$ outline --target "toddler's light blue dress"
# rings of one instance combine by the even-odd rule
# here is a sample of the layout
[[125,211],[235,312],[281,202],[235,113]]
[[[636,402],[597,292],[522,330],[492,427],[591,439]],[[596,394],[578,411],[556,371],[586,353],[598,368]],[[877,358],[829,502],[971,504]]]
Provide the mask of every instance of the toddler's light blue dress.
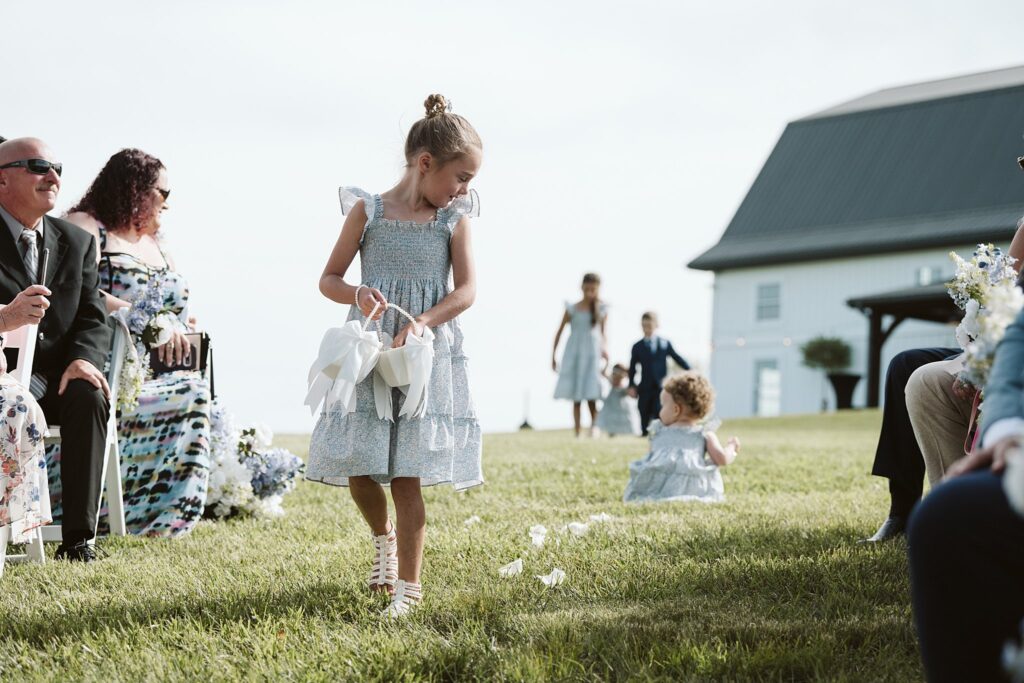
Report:
[[[336,407],[321,414],[312,434],[306,473],[306,479],[346,487],[350,476],[368,475],[383,485],[398,477],[419,477],[424,487],[448,482],[460,490],[484,483],[481,469],[482,433],[471,399],[461,325],[457,318],[433,328],[435,336],[433,366],[429,384],[426,414],[421,417],[397,416],[405,397],[398,388],[393,390],[394,423],[377,417],[373,387],[373,372],[356,387],[356,412],[346,413]],[[340,190],[344,214],[360,199],[364,201],[367,218],[360,243],[361,284],[380,289],[389,302],[395,303],[415,317],[437,304],[450,292],[451,259],[450,242],[454,228],[463,216],[480,214],[475,192],[437,211],[434,222],[420,223],[384,218],[382,198],[349,186]],[[379,321],[384,332],[394,336],[408,323],[398,312],[389,309]],[[347,320],[364,320],[358,308],[352,305]]]
[[572,303],[566,302],[566,311],[570,317],[570,333],[562,358],[554,398],[570,400],[576,402],[601,400],[602,394],[600,369],[601,355],[601,321],[607,314],[607,305],[598,303],[598,321],[592,325],[592,313],[588,310],[580,310]]
[[595,425],[603,432],[612,435],[637,435],[641,432],[637,400],[629,395],[626,387],[612,387],[604,400]]
[[719,502],[724,500],[724,487],[719,468],[706,457],[705,433],[713,429],[715,425],[708,423],[689,426],[664,426],[656,419],[649,426],[651,449],[647,456],[630,464],[630,478],[623,497],[625,502],[670,501],[686,501]]

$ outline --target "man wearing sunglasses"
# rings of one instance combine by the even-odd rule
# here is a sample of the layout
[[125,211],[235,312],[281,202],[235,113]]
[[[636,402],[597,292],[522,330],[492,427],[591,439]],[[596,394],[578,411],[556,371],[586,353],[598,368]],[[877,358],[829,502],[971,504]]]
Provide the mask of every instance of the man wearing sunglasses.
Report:
[[49,421],[62,426],[61,484],[63,512],[63,542],[57,551],[56,558],[87,562],[95,560],[95,553],[89,542],[95,535],[109,404],[109,388],[101,370],[110,347],[111,333],[98,287],[95,244],[91,236],[74,225],[47,215],[54,208],[60,188],[62,168],[44,142],[29,137],[0,142],[0,305],[0,330],[14,329],[26,324],[38,324],[38,335],[30,389]]

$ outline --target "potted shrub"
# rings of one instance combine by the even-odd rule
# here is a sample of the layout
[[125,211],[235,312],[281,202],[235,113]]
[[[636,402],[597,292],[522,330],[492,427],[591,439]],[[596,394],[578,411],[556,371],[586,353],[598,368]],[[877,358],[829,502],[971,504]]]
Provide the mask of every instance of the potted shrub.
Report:
[[853,393],[860,379],[860,375],[843,372],[849,367],[851,360],[851,348],[842,338],[820,336],[811,339],[801,347],[804,365],[810,368],[823,370],[835,392],[837,409],[848,409],[852,407]]

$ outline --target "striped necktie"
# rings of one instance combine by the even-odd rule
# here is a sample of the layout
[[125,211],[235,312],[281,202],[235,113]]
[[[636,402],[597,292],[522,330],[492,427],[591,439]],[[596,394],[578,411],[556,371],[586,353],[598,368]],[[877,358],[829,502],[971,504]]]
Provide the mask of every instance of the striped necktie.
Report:
[[[37,231],[27,229],[22,231],[19,241],[23,244],[22,256],[26,270],[32,283],[37,283],[38,256]],[[29,389],[32,396],[39,401],[45,394],[48,384],[46,376],[40,373],[35,373],[30,376]]]
[[19,239],[23,246],[22,253],[23,261],[31,282],[35,284],[37,280],[38,256],[37,235],[35,230],[24,229]]

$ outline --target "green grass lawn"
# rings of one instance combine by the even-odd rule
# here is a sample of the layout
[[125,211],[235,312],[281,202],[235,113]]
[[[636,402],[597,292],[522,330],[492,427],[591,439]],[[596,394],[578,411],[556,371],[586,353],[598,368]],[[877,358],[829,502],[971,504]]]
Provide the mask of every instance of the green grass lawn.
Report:
[[[880,417],[872,412],[729,422],[718,433],[742,437],[742,455],[724,473],[728,502],[715,506],[676,503],[627,506],[620,502],[629,461],[646,453],[641,439],[574,440],[567,431],[492,435],[485,438],[485,486],[460,495],[448,489],[429,490],[424,607],[404,624],[384,624],[377,615],[384,603],[364,590],[372,545],[346,490],[305,482],[286,501],[287,517],[273,522],[204,522],[188,537],[180,540],[102,539],[109,557],[87,566],[58,563],[9,566],[0,583],[0,680],[419,680],[919,680],[921,675],[910,613],[905,545],[900,541],[878,548],[855,546],[855,540],[873,532],[888,508],[884,480],[868,476]],[[557,529],[601,511],[615,516],[580,538]],[[557,566],[567,573],[565,584],[548,590],[534,577]],[[526,562],[524,574],[503,580],[496,570],[519,556]],[[545,547],[532,549],[527,529],[537,523],[549,527]],[[290,435],[276,442],[304,455],[308,438]],[[469,529],[462,522],[474,514],[483,520]]]

